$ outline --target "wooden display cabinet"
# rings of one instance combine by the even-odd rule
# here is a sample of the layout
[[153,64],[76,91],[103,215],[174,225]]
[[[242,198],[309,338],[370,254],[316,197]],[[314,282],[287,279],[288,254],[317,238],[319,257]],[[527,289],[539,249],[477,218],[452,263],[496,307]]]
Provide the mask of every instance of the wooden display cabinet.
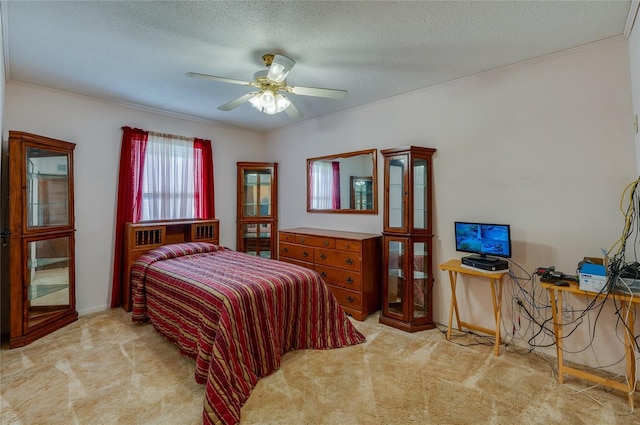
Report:
[[382,310],[379,322],[405,331],[412,332],[434,328],[432,306],[432,288],[433,282],[432,259],[432,159],[435,149],[411,146],[380,151],[384,158],[384,205]]
[[267,258],[276,258],[277,252],[277,163],[247,162],[237,162],[237,171],[238,196],[237,205],[237,237],[236,250]]
[[26,345],[76,320],[75,280],[73,152],[76,144],[22,132],[9,131],[9,214],[10,322],[10,348]]

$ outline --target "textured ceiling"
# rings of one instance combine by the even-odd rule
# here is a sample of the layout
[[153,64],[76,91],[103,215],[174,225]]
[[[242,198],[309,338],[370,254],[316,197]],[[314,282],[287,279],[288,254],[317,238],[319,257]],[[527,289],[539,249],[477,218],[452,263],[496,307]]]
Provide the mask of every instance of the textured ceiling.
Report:
[[[260,131],[273,129],[311,118],[362,105],[447,81],[600,40],[623,35],[631,9],[638,5],[629,1],[445,1],[366,1],[362,2],[306,1],[293,2],[257,1],[207,2],[181,1],[1,1],[7,79],[126,103]],[[263,114],[246,104],[228,112],[219,111],[217,107],[250,91],[248,87],[185,77],[185,72],[196,72],[250,81],[256,71],[265,69],[261,58],[264,53],[281,53],[297,61],[288,78],[289,85],[336,88],[349,90],[349,98],[341,100],[289,95],[304,117],[295,121],[283,113],[271,116]]]

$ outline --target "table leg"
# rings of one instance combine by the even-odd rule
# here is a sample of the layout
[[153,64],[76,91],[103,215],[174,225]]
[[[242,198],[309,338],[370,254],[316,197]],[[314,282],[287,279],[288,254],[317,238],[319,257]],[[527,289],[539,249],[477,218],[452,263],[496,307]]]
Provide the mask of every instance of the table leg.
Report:
[[[500,324],[501,316],[502,288],[502,279],[491,279],[491,283],[494,300],[494,314],[496,323],[494,355],[497,356],[499,355],[499,348],[501,341],[501,322]],[[495,290],[496,285],[497,286],[498,292],[496,297]]]
[[636,365],[634,343],[635,345],[634,334],[635,310],[626,301],[622,300],[621,304],[623,312],[628,312],[627,317],[624,319],[629,329],[625,329],[625,336],[626,366],[627,371],[626,375],[628,386],[628,398],[631,411],[634,411],[634,389],[636,385]]
[[451,290],[451,297],[449,317],[448,324],[447,336],[447,340],[451,340],[452,325],[453,315],[455,310],[458,326],[460,326],[460,321],[458,313],[457,303],[456,296],[456,289],[457,273],[453,271],[449,270],[449,275]]
[[552,319],[554,327],[554,332],[556,343],[556,347],[558,366],[558,380],[560,384],[563,384],[564,367],[563,358],[563,351],[562,324],[558,322],[558,317],[562,317],[561,310],[562,312],[562,291],[558,291],[558,297],[556,301],[555,289],[549,288],[549,290],[551,301]]

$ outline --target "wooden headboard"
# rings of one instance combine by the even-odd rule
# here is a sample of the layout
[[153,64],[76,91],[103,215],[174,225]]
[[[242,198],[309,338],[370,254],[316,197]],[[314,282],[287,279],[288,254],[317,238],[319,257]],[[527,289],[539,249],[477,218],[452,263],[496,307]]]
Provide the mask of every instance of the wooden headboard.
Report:
[[207,220],[183,220],[149,221],[134,223],[125,223],[124,246],[125,251],[122,280],[123,284],[123,308],[127,311],[132,311],[132,289],[130,281],[130,274],[131,268],[136,259],[149,250],[165,245],[184,242],[207,242],[219,244],[219,219],[209,219]]

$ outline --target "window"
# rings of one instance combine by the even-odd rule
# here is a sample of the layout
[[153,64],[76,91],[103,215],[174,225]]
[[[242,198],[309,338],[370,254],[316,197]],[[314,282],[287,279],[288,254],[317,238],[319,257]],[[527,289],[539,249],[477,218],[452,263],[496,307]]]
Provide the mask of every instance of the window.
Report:
[[142,176],[142,220],[174,219],[183,218],[196,218],[195,205],[195,166],[194,143],[188,140],[176,139],[162,135],[149,134]]

